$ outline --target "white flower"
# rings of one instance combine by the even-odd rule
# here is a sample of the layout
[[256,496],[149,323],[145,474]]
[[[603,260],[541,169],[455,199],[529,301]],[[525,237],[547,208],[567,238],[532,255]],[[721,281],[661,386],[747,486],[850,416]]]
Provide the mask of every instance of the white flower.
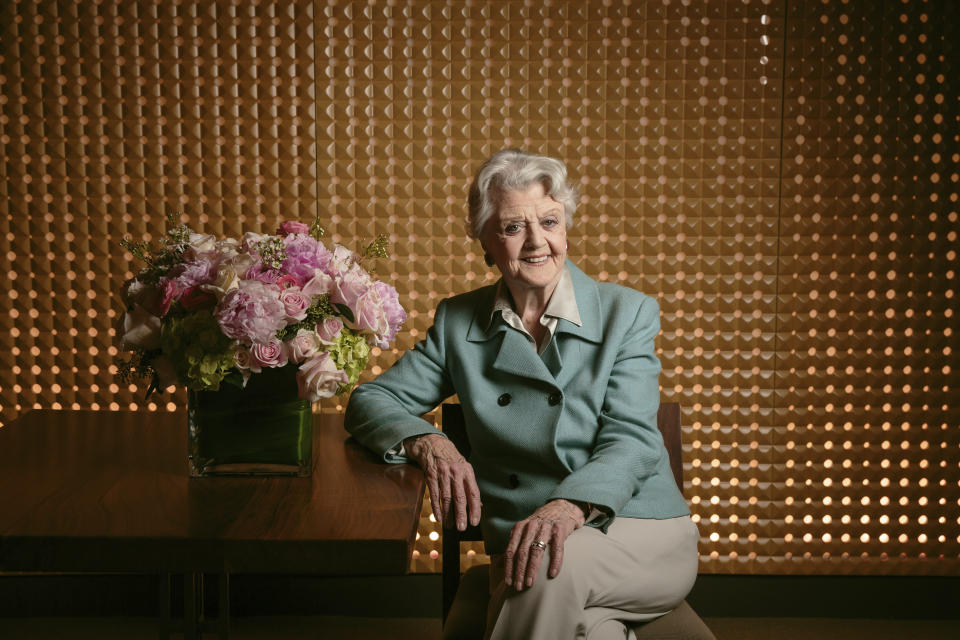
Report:
[[217,248],[217,240],[216,236],[198,233],[190,233],[189,235],[188,246],[198,253],[215,251]]
[[159,348],[161,322],[160,318],[147,312],[141,305],[137,304],[123,316],[123,334],[121,340],[121,348],[127,350],[133,347],[139,347],[150,350]]
[[238,254],[240,247],[239,242],[233,238],[223,238],[217,242],[216,248],[223,257],[227,259],[230,259],[234,257]]
[[217,278],[214,282],[201,285],[201,289],[214,293],[218,299],[223,297],[225,293],[239,286],[239,278],[234,268],[231,264],[223,264],[219,266],[217,273]]
[[242,237],[240,242],[241,246],[249,252],[256,252],[256,245],[265,239],[269,238],[270,235],[252,232],[246,232]]
[[238,343],[234,346],[235,366],[241,374],[243,379],[243,387],[245,387],[252,373],[257,373],[261,372],[261,368],[254,360],[248,348]]

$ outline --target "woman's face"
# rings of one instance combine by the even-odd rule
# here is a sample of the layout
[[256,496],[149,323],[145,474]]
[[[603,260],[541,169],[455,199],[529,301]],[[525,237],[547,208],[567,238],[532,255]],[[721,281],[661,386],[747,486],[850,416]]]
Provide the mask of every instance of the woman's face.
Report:
[[545,289],[550,293],[560,278],[566,257],[567,241],[564,210],[561,204],[546,195],[542,184],[536,182],[524,191],[509,191],[503,194],[498,204],[497,211],[486,224],[483,236],[483,246],[492,256],[506,283],[510,288]]

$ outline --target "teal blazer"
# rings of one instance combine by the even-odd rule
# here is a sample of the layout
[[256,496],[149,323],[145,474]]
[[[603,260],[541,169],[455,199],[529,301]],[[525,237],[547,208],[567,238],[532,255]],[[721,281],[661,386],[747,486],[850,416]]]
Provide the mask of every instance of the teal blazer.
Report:
[[345,419],[346,428],[356,439],[391,463],[406,461],[393,453],[407,437],[436,432],[433,426],[419,418],[456,392],[463,407],[467,433],[473,448],[471,458],[483,500],[481,523],[488,554],[503,553],[513,525],[550,500],[558,498],[590,503],[602,509],[607,515],[592,524],[605,531],[615,516],[663,519],[690,513],[675,483],[656,420],[659,403],[658,375],[661,367],[654,351],[654,339],[659,331],[659,307],[654,299],[622,286],[595,282],[568,261],[582,327],[560,318],[553,338],[540,356],[528,338],[504,322],[499,314],[490,320],[497,285],[488,286],[444,300],[437,307],[433,326],[423,340],[379,377],[356,388],[348,403]]

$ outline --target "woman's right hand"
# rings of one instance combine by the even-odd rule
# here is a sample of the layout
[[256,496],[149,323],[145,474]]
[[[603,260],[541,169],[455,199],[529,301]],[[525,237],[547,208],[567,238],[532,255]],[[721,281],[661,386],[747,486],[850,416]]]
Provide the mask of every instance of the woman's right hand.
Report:
[[466,529],[468,518],[470,524],[476,526],[480,522],[481,500],[472,465],[464,458],[450,440],[440,434],[427,434],[405,439],[403,445],[408,456],[417,462],[424,471],[429,489],[434,517],[445,527],[453,519],[457,529],[461,531]]

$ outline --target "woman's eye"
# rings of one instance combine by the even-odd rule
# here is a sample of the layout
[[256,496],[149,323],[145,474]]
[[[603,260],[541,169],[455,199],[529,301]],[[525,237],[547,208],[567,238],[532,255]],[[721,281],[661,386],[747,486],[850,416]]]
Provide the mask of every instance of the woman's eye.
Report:
[[547,218],[543,220],[542,225],[546,228],[552,228],[559,224],[559,220],[551,217],[552,218]]
[[512,223],[504,226],[504,233],[510,235],[516,234],[521,230],[522,226],[516,223]]

